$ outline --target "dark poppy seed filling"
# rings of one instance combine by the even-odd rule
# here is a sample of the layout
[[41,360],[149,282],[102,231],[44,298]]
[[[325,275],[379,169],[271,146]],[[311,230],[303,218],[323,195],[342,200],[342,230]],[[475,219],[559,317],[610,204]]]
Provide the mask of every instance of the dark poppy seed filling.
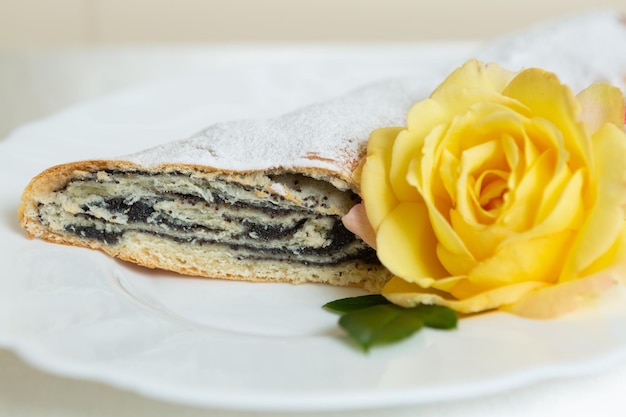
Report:
[[41,221],[49,228],[114,247],[131,235],[142,235],[170,240],[182,244],[217,249],[229,249],[237,260],[273,260],[311,265],[334,265],[356,260],[374,265],[378,264],[375,252],[343,227],[341,218],[359,199],[352,191],[341,190],[323,181],[296,174],[267,175],[260,173],[230,175],[177,171],[155,173],[135,170],[103,170],[95,172],[79,172],[62,188],[55,191],[51,200],[39,206]]

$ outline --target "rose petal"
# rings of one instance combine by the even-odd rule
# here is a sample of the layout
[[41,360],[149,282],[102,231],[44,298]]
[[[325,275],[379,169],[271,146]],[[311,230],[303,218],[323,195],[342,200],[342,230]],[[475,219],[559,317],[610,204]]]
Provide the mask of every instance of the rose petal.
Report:
[[447,201],[435,198],[433,194],[433,183],[435,175],[434,167],[435,163],[433,155],[435,151],[431,148],[437,143],[436,139],[440,134],[440,126],[437,126],[426,139],[422,153],[414,156],[409,165],[408,172],[406,178],[408,183],[416,187],[426,204],[427,208],[428,217],[439,243],[445,247],[450,253],[457,254],[466,258],[472,258],[472,256],[458,236],[452,228],[446,216],[452,207],[451,201]]
[[568,280],[578,278],[580,272],[589,266],[603,254],[609,250],[619,236],[625,224],[624,204],[626,200],[626,132],[612,124],[606,124],[592,137],[596,176],[595,181],[597,192],[595,204],[591,209],[581,230],[561,276],[561,280]]
[[[513,233],[510,229],[496,224],[486,225],[471,223],[465,218],[459,214],[456,210],[452,210],[450,215],[453,228],[473,255],[475,260],[480,261],[485,259],[492,255],[498,246],[508,237]],[[466,267],[469,269],[450,271],[454,275],[464,274],[465,275],[469,274],[470,269],[477,265],[475,261]],[[443,265],[447,265],[454,262],[453,260],[446,262],[442,260]]]
[[540,282],[526,282],[498,288],[493,290],[483,292],[468,298],[460,300],[455,298],[444,292],[426,290],[415,284],[409,283],[398,277],[393,277],[383,288],[382,293],[388,300],[395,304],[406,307],[413,307],[420,304],[439,305],[448,307],[460,313],[469,314],[495,309],[505,305],[511,304],[532,291],[545,287],[547,284]]
[[373,131],[370,136],[368,144],[368,155],[361,174],[361,193],[370,224],[376,230],[382,221],[387,215],[397,204],[397,200],[392,189],[388,174],[391,164],[391,155],[393,143],[399,132],[403,130],[402,128],[386,128]]
[[582,196],[584,184],[583,172],[579,170],[571,176],[569,180],[549,211],[543,207],[539,214],[541,216],[545,215],[545,218],[537,217],[535,227],[528,233],[532,236],[546,235],[558,232],[568,228],[576,230],[581,227],[585,219],[585,209]]
[[517,113],[530,117],[531,114],[524,104],[514,99],[512,99],[495,92],[469,88],[460,90],[448,87],[442,90],[439,95],[432,97],[437,99],[443,107],[444,104],[446,109],[451,115],[450,119],[457,115],[466,113],[470,108],[478,103],[489,103],[498,104],[511,109]]
[[420,131],[404,130],[397,135],[393,147],[391,161],[389,172],[390,183],[396,197],[400,201],[413,201],[421,198],[416,188],[408,183],[406,179],[406,175],[410,161],[416,155],[420,154],[424,141],[424,136]]
[[459,68],[452,72],[445,80],[435,91],[432,95],[435,95],[447,85],[452,85],[459,89],[468,88],[479,88],[495,92],[502,92],[504,89],[514,77],[515,73],[504,69],[498,65],[490,64],[485,64],[480,61],[472,58]]
[[573,311],[605,291],[620,283],[626,283],[626,229],[623,229],[612,248],[601,257],[601,261],[584,272],[590,275],[578,279],[569,281],[530,293],[518,301],[508,306],[504,306],[503,310],[519,315],[531,318],[542,319],[552,318]]
[[465,113],[472,105],[481,102],[502,104],[520,113],[527,114],[527,109],[518,101],[499,94],[516,74],[507,71],[496,65],[485,65],[475,60],[470,60],[460,68],[452,73],[433,93],[430,97],[444,107],[450,119],[456,115]]
[[550,235],[531,238],[525,238],[515,235],[499,246],[491,256],[479,263],[467,276],[470,281],[482,286],[491,288],[502,285],[507,285],[524,281],[556,282],[575,234],[572,230],[567,230]]
[[556,317],[572,311],[580,307],[591,299],[596,297],[601,293],[615,286],[619,280],[616,274],[623,275],[623,271],[618,271],[607,270],[602,272],[588,277],[566,282],[561,284],[537,290],[528,294],[512,304],[502,307],[501,309],[515,314],[521,316],[537,319],[547,319]]
[[342,222],[345,227],[361,239],[372,248],[376,249],[376,234],[370,223],[366,214],[365,207],[363,204],[355,204],[347,214],[342,217]]
[[441,182],[441,188],[436,190],[436,183],[431,187],[433,190],[433,195],[436,195],[448,201],[450,206],[453,207],[457,204],[456,187],[459,178],[460,166],[460,160],[449,151],[446,148],[441,155],[441,161],[438,169],[439,179]]
[[412,282],[419,282],[424,286],[428,286],[432,283],[433,279],[448,276],[447,272],[438,260],[436,255],[437,239],[432,230],[428,217],[426,206],[421,203],[400,203],[382,222],[377,233],[377,253],[380,260],[392,273]]
[[446,123],[449,119],[449,114],[445,108],[441,106],[438,102],[430,98],[415,103],[410,108],[407,114],[406,120],[407,124],[407,129],[412,131],[421,136],[423,136],[435,126],[442,123]]
[[540,205],[542,194],[540,191],[550,180],[554,172],[555,159],[559,156],[554,152],[546,152],[535,160],[534,164],[531,165],[522,176],[518,184],[510,190],[507,196],[506,204],[497,223],[519,233],[529,230],[533,226],[536,216],[536,212]]
[[437,257],[446,270],[452,275],[466,275],[477,265],[477,261],[472,253],[457,252],[453,252],[445,246],[441,244],[437,244]]
[[578,94],[577,98],[581,106],[580,120],[584,123],[587,133],[591,136],[601,128],[606,123],[611,123],[621,127],[624,123],[625,106],[623,93],[617,88],[606,83],[595,83],[590,86]]
[[621,231],[618,237],[609,250],[608,250],[599,257],[588,267],[579,274],[582,276],[586,276],[595,274],[603,270],[613,268],[617,265],[626,264],[626,225]]
[[587,166],[591,156],[591,145],[582,124],[577,121],[580,107],[572,91],[565,85],[561,84],[558,78],[555,74],[538,69],[531,68],[520,72],[509,84],[504,90],[503,94],[519,101],[530,108],[534,117],[544,118],[550,121],[562,135],[565,147],[570,154],[571,162],[575,167]]
[[[568,200],[564,197],[564,193],[568,193],[569,197],[585,210],[587,205],[584,201],[583,196],[583,190],[588,184],[588,171],[580,169],[575,173],[572,172],[566,161],[558,161],[550,178],[545,180],[542,193],[540,193],[540,199],[537,203],[537,208],[534,223],[535,226],[544,222],[551,216],[557,205],[569,204]],[[578,183],[578,193],[576,196],[571,189],[573,186],[572,181]],[[569,187],[570,191],[566,191]]]
[[480,177],[480,173],[485,171],[487,167],[496,166],[503,167],[505,160],[503,152],[498,141],[493,140],[472,147],[463,152],[459,168],[460,174],[456,185],[457,203],[457,210],[465,219],[476,219],[481,211],[481,207],[479,201],[479,197],[475,191],[476,181],[476,172]]

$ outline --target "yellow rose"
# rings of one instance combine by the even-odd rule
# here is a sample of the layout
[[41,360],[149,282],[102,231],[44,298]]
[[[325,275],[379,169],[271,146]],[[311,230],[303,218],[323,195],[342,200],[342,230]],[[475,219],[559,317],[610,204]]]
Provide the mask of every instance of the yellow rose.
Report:
[[576,96],[553,74],[536,68],[516,73],[473,60],[451,74],[429,98],[415,104],[408,112],[406,127],[380,129],[371,134],[361,176],[361,190],[365,212],[375,235],[375,244],[380,261],[395,275],[382,292],[391,302],[408,307],[421,303],[445,305],[465,314],[500,308],[525,316],[550,317],[575,308],[585,297],[611,286],[620,278],[626,259],[626,234],[624,204],[626,200],[626,134],[624,128],[624,98],[620,90],[605,83],[594,84]]

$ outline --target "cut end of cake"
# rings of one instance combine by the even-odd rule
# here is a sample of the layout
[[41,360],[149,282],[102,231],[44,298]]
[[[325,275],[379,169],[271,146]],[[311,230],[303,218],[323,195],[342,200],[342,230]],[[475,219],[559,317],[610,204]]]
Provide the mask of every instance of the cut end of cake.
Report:
[[189,275],[223,279],[301,283],[318,282],[344,286],[359,286],[371,291],[378,291],[390,275],[379,262],[373,249],[344,228],[341,219],[359,199],[346,183],[333,184],[324,172],[317,172],[319,179],[299,172],[259,171],[231,173],[184,165],[157,168],[148,168],[122,161],[112,162],[90,161],[54,167],[35,178],[25,191],[20,209],[20,221],[31,236],[55,242],[102,250],[110,255],[151,268],[159,268]]

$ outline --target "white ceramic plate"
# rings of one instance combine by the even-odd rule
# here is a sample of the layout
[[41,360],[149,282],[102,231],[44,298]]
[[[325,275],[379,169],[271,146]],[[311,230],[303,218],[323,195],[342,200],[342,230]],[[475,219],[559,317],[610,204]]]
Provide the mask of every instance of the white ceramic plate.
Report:
[[606,295],[601,303],[558,320],[547,322],[531,321],[504,314],[490,314],[463,320],[456,332],[425,330],[404,343],[363,354],[348,343],[336,326],[337,317],[320,309],[325,302],[345,296],[360,294],[358,290],[309,285],[300,286],[213,281],[179,277],[169,273],[145,270],[91,251],[28,240],[16,221],[16,210],[21,190],[32,176],[54,163],[90,157],[107,157],[134,151],[159,142],[189,135],[212,121],[231,118],[274,115],[304,102],[321,99],[370,79],[407,69],[450,64],[459,51],[426,51],[408,60],[386,61],[364,73],[367,54],[340,65],[344,72],[336,72],[336,57],[321,59],[256,62],[254,72],[239,64],[144,86],[70,109],[53,117],[25,127],[0,144],[0,322],[0,346],[11,348],[33,365],[60,375],[96,380],[169,401],[213,407],[262,410],[331,410],[418,404],[484,395],[543,380],[597,370],[626,355],[626,303],[622,288]]

